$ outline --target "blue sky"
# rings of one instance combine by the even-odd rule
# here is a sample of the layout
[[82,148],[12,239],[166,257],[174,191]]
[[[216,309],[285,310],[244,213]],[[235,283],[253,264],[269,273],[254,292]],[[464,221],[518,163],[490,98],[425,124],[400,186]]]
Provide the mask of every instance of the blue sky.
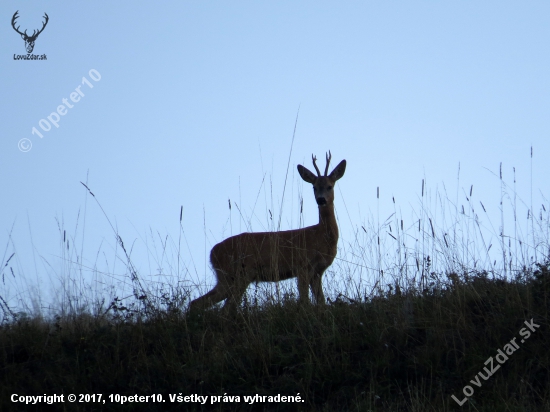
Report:
[[[127,246],[133,245],[132,260],[143,276],[154,275],[161,266],[168,282],[177,262],[163,255],[158,242],[168,236],[175,245],[181,232],[190,246],[182,249],[182,265],[192,266],[191,282],[210,284],[214,281],[206,259],[211,247],[228,236],[246,230],[261,231],[278,226],[270,223],[268,209],[281,218],[281,230],[317,223],[317,210],[309,185],[298,179],[296,164],[311,168],[311,153],[322,159],[330,148],[334,164],[345,158],[349,166],[339,183],[335,202],[339,216],[342,242],[351,239],[370,214],[383,221],[394,212],[392,196],[407,220],[419,200],[422,178],[433,193],[445,190],[455,195],[474,187],[475,198],[484,202],[498,229],[501,188],[497,175],[502,161],[504,178],[512,186],[515,166],[518,197],[539,207],[548,191],[550,81],[549,2],[471,1],[449,2],[412,1],[314,2],[113,2],[5,1],[0,4],[0,110],[2,121],[0,148],[0,259],[15,255],[10,263],[17,277],[8,276],[0,286],[0,294],[14,304],[24,295],[56,290],[67,272],[75,273],[75,259],[106,274],[102,281],[118,287],[124,268],[109,221],[80,182],[86,182]],[[20,28],[40,29],[45,11],[50,22],[35,42],[34,55],[47,54],[47,61],[14,61],[14,55],[25,54],[24,42],[9,24],[17,9]],[[79,87],[84,96],[47,132],[39,124]],[[66,252],[59,226],[77,247]],[[26,153],[18,149],[19,140],[30,139],[33,148]],[[304,199],[303,223],[298,214],[302,194]],[[242,219],[235,207],[229,212],[228,199],[240,207]],[[282,194],[289,161],[288,179],[283,202]],[[178,215],[183,204],[182,233]],[[297,114],[295,141],[291,143]],[[44,135],[32,134],[33,127]]]

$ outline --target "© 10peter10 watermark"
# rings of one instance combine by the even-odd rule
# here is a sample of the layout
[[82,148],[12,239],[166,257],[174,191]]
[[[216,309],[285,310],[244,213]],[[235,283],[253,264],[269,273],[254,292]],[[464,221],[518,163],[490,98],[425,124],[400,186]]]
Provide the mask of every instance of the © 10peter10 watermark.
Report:
[[[45,136],[42,134],[48,132],[52,129],[52,125],[58,128],[61,117],[65,115],[86,95],[81,88],[86,85],[89,89],[93,89],[95,83],[99,82],[102,79],[100,74],[96,69],[91,69],[88,73],[89,78],[93,81],[88,80],[86,76],[82,77],[81,84],[76,87],[73,92],[69,93],[69,98],[64,98],[61,100],[63,104],[57,106],[56,111],[51,112],[47,117],[39,120],[38,124],[39,130],[36,126],[32,126],[31,133],[41,138]],[[18,141],[19,150],[23,152],[27,152],[31,150],[32,146],[32,141],[26,137]]]
[[[521,347],[516,342],[517,337],[515,337],[501,349],[497,349],[497,354],[494,358],[491,356],[483,363],[490,368],[484,367],[485,374],[480,370],[473,379],[469,381],[471,384],[479,388],[483,385],[480,376],[485,382],[509,359],[509,355],[511,355]],[[530,337],[532,332],[534,333],[540,325],[534,323],[533,318],[529,321],[525,321],[526,328],[522,328],[519,332],[520,336],[522,337],[521,342],[522,343]],[[460,401],[455,395],[451,395],[452,399],[457,402],[460,407],[474,394],[473,386],[467,385],[463,389],[463,394],[466,396]],[[495,364],[494,359],[499,363]]]

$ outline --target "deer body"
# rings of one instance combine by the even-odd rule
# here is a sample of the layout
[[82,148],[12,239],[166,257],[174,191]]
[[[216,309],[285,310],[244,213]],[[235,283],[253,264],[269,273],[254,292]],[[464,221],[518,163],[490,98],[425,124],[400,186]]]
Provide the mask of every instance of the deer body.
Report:
[[275,232],[245,233],[227,238],[213,247],[210,256],[211,263],[217,276],[217,284],[210,292],[191,302],[190,309],[205,308],[226,299],[226,306],[233,307],[238,306],[249,284],[256,281],[275,282],[297,277],[300,302],[309,302],[308,288],[310,287],[317,304],[324,304],[325,300],[322,288],[322,274],[332,264],[337,252],[338,228],[334,213],[334,183],[344,174],[346,165],[345,159],[327,176],[330,158],[327,154],[327,163],[325,175],[321,177],[313,156],[314,165],[317,171],[317,176],[299,164],[298,170],[303,180],[313,184],[314,192],[319,209],[319,224],[300,229]]

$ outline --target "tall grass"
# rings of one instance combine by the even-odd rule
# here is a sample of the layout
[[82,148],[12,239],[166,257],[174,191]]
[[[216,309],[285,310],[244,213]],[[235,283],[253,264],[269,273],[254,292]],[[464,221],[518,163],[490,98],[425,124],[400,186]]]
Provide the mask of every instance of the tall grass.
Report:
[[[62,265],[58,300],[50,311],[11,306],[8,299],[0,298],[0,371],[0,410],[18,410],[10,400],[11,393],[30,395],[64,393],[141,394],[163,394],[166,404],[147,404],[146,410],[263,410],[336,410],[425,411],[429,410],[516,411],[550,410],[550,321],[549,215],[544,203],[535,211],[516,196],[515,183],[507,185],[500,174],[500,222],[493,222],[482,199],[477,196],[473,185],[453,196],[444,188],[432,190],[424,180],[420,181],[418,203],[405,214],[394,198],[394,211],[382,218],[379,211],[353,226],[353,233],[341,236],[337,258],[323,278],[329,305],[322,307],[298,305],[295,281],[250,286],[238,313],[233,317],[216,308],[196,314],[186,314],[187,303],[210,285],[198,283],[195,263],[181,258],[188,247],[180,209],[178,239],[151,232],[142,240],[159,270],[153,281],[135,269],[130,250],[112,224],[117,246],[114,254],[125,264],[123,273],[101,272],[93,265],[91,280],[84,275],[88,268],[82,264],[82,250],[58,221]],[[486,365],[485,361],[508,343],[530,319],[540,326],[501,367],[478,387],[470,383]],[[239,395],[241,402],[170,404],[168,395]],[[302,403],[244,403],[244,396],[255,395],[301,395]],[[263,178],[258,196],[271,197],[271,206],[265,208],[266,228],[278,229],[273,196]],[[239,203],[228,201],[228,224],[232,230],[236,214],[249,229],[257,214],[246,216]],[[17,277],[11,265],[13,256],[7,249],[1,264],[2,285]],[[115,405],[108,402],[104,405],[76,404],[76,410],[137,408],[134,404]],[[340,192],[338,220],[352,220]],[[461,407],[452,397],[464,399],[464,386],[470,385],[475,391]],[[300,205],[296,221],[303,225],[301,193],[297,193]],[[100,279],[116,280],[105,286]],[[381,190],[371,200],[378,203]]]

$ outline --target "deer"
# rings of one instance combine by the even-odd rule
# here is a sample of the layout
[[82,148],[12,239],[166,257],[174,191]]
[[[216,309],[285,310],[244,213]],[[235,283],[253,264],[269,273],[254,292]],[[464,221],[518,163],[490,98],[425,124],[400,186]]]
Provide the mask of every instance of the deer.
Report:
[[218,281],[213,289],[190,303],[189,310],[206,309],[226,299],[223,309],[233,311],[239,307],[248,286],[254,282],[276,282],[297,277],[299,303],[310,304],[309,287],[317,305],[326,304],[322,286],[322,277],[325,271],[332,263],[336,256],[339,233],[334,210],[334,193],[335,183],[344,175],[347,160],[343,160],[327,175],[331,158],[330,150],[326,157],[326,169],[322,176],[316,163],[316,157],[312,154],[312,159],[317,175],[301,165],[296,166],[303,181],[313,185],[313,190],[319,213],[319,224],[299,229],[273,232],[247,232],[227,238],[213,247],[210,254],[210,261]]
[[34,48],[35,42],[40,33],[44,30],[49,20],[47,13],[44,13],[43,17],[45,20],[41,29],[37,30],[33,30],[33,34],[29,36],[26,29],[23,33],[19,30],[20,26],[16,27],[16,21],[18,17],[18,11],[16,11],[13,16],[11,21],[13,29],[22,37],[25,42],[25,46],[28,53],[32,53]]

